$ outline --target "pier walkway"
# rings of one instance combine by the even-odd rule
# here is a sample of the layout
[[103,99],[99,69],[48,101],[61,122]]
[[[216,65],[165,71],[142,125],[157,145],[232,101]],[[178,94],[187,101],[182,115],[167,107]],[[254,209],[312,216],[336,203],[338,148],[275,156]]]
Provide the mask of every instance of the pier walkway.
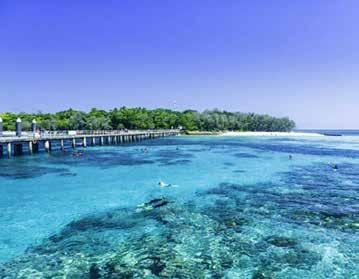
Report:
[[148,139],[152,139],[161,137],[174,136],[179,134],[179,130],[153,130],[143,131],[133,130],[129,131],[117,130],[112,130],[110,131],[68,131],[64,132],[60,131],[54,132],[30,133],[24,134],[20,137],[14,136],[4,136],[0,137],[0,157],[6,157],[19,156],[26,153],[31,155],[42,151],[51,152],[53,146],[57,145],[61,151],[69,147],[74,149],[78,147],[83,147],[99,145],[106,145],[136,142]]

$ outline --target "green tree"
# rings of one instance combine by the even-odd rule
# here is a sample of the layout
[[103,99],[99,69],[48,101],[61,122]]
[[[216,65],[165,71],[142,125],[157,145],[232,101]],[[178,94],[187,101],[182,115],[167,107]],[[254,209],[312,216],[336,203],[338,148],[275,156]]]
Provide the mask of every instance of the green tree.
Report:
[[80,130],[89,129],[94,130],[101,129],[105,130],[112,129],[163,129],[176,128],[180,126],[187,130],[204,130],[209,131],[228,130],[251,131],[291,131],[295,126],[295,122],[286,117],[282,118],[278,118],[267,115],[263,115],[251,113],[221,111],[217,109],[200,112],[192,110],[186,110],[182,112],[174,111],[166,109],[158,109],[150,110],[143,108],[130,108],[122,107],[108,111],[92,108],[88,113],[71,109],[58,112],[53,114],[40,112],[34,114],[20,113],[17,114],[5,112],[0,114],[3,120],[4,130],[14,130],[16,120],[19,116],[23,122],[23,130],[30,130],[32,120],[36,119],[40,128],[48,130]]

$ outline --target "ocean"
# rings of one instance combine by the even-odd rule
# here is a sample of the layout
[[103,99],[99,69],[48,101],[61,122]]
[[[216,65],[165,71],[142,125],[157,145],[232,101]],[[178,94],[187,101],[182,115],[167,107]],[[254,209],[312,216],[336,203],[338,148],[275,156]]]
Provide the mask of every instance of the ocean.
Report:
[[70,149],[66,152],[55,151],[50,154],[40,154],[0,160],[0,278],[253,278],[359,278],[359,140],[359,131],[339,131],[342,137],[274,137],[175,137],[152,140],[125,145],[84,148],[82,156],[73,157]]

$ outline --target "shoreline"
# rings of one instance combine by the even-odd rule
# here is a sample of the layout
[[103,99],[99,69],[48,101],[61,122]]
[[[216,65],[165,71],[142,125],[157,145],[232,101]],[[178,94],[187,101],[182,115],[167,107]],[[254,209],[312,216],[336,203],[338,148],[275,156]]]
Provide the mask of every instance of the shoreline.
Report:
[[220,136],[232,136],[253,137],[324,137],[324,135],[322,134],[316,133],[296,132],[225,132],[220,134]]
[[241,137],[324,137],[325,135],[317,133],[295,132],[256,132],[252,131],[244,132],[229,132],[231,131],[224,132],[220,132],[200,131],[193,131],[189,132],[186,132],[185,135],[194,136],[220,136]]

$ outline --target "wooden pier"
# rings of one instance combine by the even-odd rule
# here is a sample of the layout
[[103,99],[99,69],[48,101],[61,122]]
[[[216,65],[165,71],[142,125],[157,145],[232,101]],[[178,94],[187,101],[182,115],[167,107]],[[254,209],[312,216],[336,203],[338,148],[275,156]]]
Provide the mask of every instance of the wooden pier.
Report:
[[112,131],[81,131],[61,132],[31,133],[25,134],[19,137],[17,136],[9,136],[11,137],[0,136],[0,157],[4,157],[4,153],[9,158],[13,156],[19,156],[27,153],[30,155],[43,151],[50,152],[53,150],[53,146],[56,145],[60,151],[69,148],[75,149],[78,147],[86,148],[87,146],[104,145],[113,145],[137,142],[149,139],[153,139],[161,137],[175,136],[179,134],[179,130],[161,130],[139,131],[132,131],[114,130]]

